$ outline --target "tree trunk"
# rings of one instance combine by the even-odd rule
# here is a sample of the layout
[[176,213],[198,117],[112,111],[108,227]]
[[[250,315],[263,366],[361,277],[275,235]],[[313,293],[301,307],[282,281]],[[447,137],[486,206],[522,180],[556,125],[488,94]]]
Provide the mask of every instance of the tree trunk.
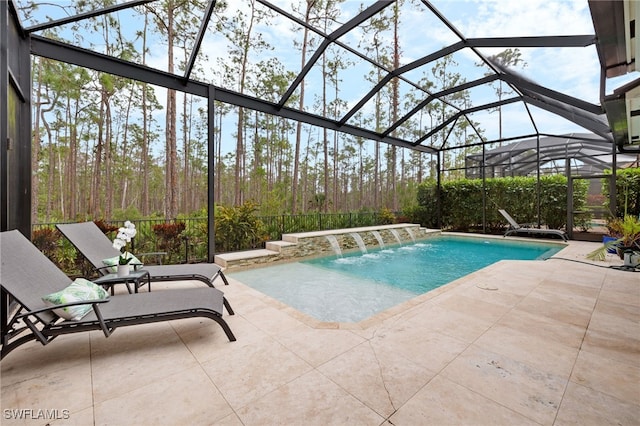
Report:
[[[165,182],[165,219],[176,218],[178,209],[177,184],[177,149],[176,124],[177,120],[176,115],[176,95],[175,90],[168,89],[167,94],[167,105],[165,134],[166,142],[165,146],[166,150],[165,155],[166,163],[165,167],[166,171]],[[168,52],[168,73],[174,73],[174,9],[173,1],[169,1],[167,9],[167,30]]]
[[[292,187],[292,199],[291,210],[292,214],[295,214],[297,210],[298,183],[300,152],[302,128],[302,123],[298,121],[296,125],[295,151],[294,156],[294,163]],[[303,41],[301,51],[301,69],[303,69],[306,63],[306,57],[308,38],[308,30],[305,25],[303,32]],[[304,22],[309,23],[311,10],[317,0],[307,0],[306,3],[305,18]],[[304,110],[304,100],[305,84],[304,80],[300,84],[300,88],[299,109]]]
[[42,75],[43,69],[42,62],[46,59],[39,57],[34,59],[37,61],[37,72],[36,70],[37,80],[35,86],[36,99],[35,104],[35,115],[34,130],[32,146],[31,166],[32,172],[31,182],[32,188],[31,213],[31,222],[35,224],[38,220],[39,190],[39,164],[41,145],[40,122],[42,103],[41,97],[42,83]]

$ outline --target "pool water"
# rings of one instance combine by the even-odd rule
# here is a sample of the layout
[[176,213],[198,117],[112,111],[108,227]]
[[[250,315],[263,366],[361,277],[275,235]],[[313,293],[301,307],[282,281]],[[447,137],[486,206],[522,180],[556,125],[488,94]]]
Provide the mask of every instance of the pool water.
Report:
[[321,321],[358,322],[384,310],[501,260],[532,260],[548,258],[564,247],[558,244],[534,243],[493,239],[441,236],[416,243],[379,249],[368,249],[367,253],[350,253],[340,257],[334,256],[231,273],[227,275]]

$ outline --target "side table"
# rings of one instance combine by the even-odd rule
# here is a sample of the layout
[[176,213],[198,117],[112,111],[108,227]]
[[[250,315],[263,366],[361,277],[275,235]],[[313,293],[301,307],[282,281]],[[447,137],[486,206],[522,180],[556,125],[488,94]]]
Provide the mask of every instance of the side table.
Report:
[[142,270],[132,271],[126,276],[118,276],[117,273],[111,273],[100,277],[92,281],[97,285],[102,285],[105,289],[110,290],[112,296],[114,293],[114,288],[116,284],[125,284],[129,293],[133,293],[129,284],[133,282],[134,288],[134,293],[138,293],[138,288],[145,284],[145,279],[149,291],[151,291],[150,286],[150,273],[143,269]]

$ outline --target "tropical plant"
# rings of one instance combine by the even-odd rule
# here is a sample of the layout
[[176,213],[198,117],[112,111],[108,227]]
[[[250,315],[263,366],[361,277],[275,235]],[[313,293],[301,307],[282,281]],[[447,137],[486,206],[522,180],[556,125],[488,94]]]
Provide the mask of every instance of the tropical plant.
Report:
[[254,203],[249,201],[238,207],[225,207],[221,206],[217,209],[215,221],[216,233],[216,246],[224,252],[232,251],[250,248],[257,248],[268,236],[265,231],[262,221],[257,218],[255,214],[258,206]]
[[622,253],[625,249],[640,250],[640,220],[637,216],[627,215],[623,218],[614,218],[608,221],[606,225],[609,231],[610,235],[616,239],[608,242],[602,246],[588,254],[586,258],[593,260],[604,260],[606,251],[610,248],[615,247],[619,250],[620,257],[622,257]]
[[183,222],[177,222],[173,223],[166,223],[156,224],[152,226],[152,230],[159,240],[158,245],[160,249],[168,253],[170,262],[176,254],[177,255],[182,243],[183,232],[185,231],[187,225]]

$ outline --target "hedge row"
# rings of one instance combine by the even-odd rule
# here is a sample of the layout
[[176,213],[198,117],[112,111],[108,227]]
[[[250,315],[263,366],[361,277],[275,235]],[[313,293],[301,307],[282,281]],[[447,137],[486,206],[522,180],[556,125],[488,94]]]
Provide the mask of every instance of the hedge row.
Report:
[[[638,217],[640,214],[640,167],[636,168],[629,168],[616,171],[616,202],[617,208],[616,217],[622,217],[626,214]],[[608,201],[609,199],[609,189],[607,180],[603,180],[603,193],[606,197],[606,207],[610,210]]]
[[[533,177],[514,177],[485,179],[484,188],[486,195],[486,223],[489,230],[499,230],[507,224],[497,209],[506,209],[519,223],[537,223],[537,179]],[[470,231],[483,228],[483,181],[479,179],[462,179],[462,180],[443,182],[441,186],[442,220],[442,228],[460,231]],[[551,228],[558,229],[566,226],[567,208],[567,180],[565,176],[556,175],[540,177],[540,204],[541,222]],[[418,187],[418,208],[411,212],[411,216],[426,227],[437,227],[437,187],[435,181],[428,181]],[[585,208],[588,185],[586,180],[574,180],[574,210],[580,210]]]

